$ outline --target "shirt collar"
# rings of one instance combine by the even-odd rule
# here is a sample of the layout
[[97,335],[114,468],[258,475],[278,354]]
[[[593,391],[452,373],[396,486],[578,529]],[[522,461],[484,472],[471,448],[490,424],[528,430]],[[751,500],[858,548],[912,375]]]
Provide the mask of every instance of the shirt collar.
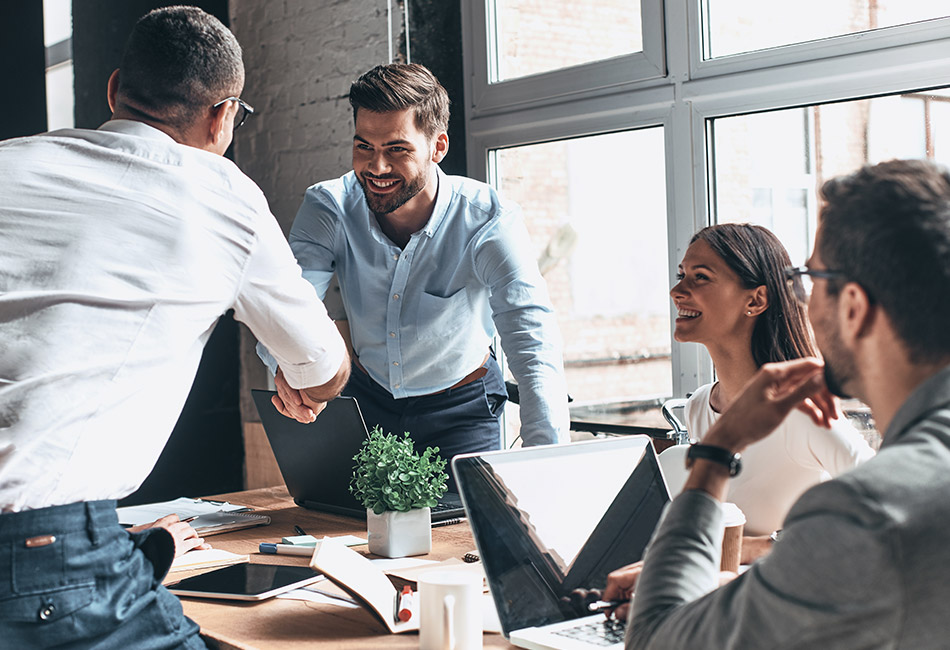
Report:
[[[437,193],[436,202],[429,220],[420,231],[431,239],[446,217],[454,192],[454,187],[450,179],[436,164],[437,178]],[[379,227],[375,216],[368,206],[362,189],[360,189],[360,203],[365,214],[366,222],[373,236],[381,243],[392,244]],[[356,172],[352,171],[354,183],[359,184],[359,180],[356,176]]]
[[950,365],[934,374],[915,389],[896,413],[883,437],[882,446],[893,442],[915,423],[924,417],[932,411],[950,404]]
[[111,119],[100,126],[98,130],[103,131],[119,133],[158,140],[163,140],[169,142],[176,142],[171,136],[164,132],[143,122],[134,120],[118,119]]
[[448,208],[451,202],[453,193],[453,187],[447,175],[442,170],[436,163],[437,181],[437,196],[432,215],[423,230],[426,235],[432,238],[444,220],[448,212]]

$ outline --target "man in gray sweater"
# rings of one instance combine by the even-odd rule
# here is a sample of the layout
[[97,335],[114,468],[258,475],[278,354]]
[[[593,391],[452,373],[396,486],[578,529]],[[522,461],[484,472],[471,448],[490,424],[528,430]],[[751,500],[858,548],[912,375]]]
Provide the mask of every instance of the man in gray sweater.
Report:
[[[816,249],[805,267],[785,271],[807,305],[824,362],[807,359],[765,366],[690,455],[691,473],[682,494],[669,506],[641,565],[623,568],[609,576],[605,598],[621,598],[636,590],[627,629],[626,648],[946,648],[950,637],[950,619],[943,608],[950,592],[950,335],[950,173],[927,161],[889,161],[825,183]],[[807,491],[791,510],[771,553],[738,577],[719,588],[719,558],[723,527],[719,508],[744,447],[768,435],[792,408],[802,408],[820,422],[836,410],[827,392],[858,397],[870,406],[883,439],[879,454],[863,466]],[[800,280],[815,281],[810,297]]]

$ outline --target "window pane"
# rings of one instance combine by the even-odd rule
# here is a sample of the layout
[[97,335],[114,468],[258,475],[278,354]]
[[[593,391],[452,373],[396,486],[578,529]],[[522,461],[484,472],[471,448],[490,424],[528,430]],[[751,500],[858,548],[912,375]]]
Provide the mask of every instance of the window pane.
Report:
[[911,23],[950,15],[950,5],[944,0],[799,0],[793,5],[755,0],[706,0],[703,4],[705,31],[704,54],[707,59],[820,39],[846,34]]
[[668,282],[667,221],[663,129],[653,128],[498,150],[493,154],[493,175],[502,194],[521,205],[562,330],[568,390],[574,399],[572,419],[618,422],[648,426],[665,426],[656,411],[657,401],[672,395]]
[[[854,171],[861,166],[895,158],[932,158],[944,164],[950,163],[950,91],[943,89],[710,120],[713,153],[714,222],[749,222],[761,224],[773,230],[786,246],[793,264],[802,264],[807,259],[814,239],[818,213],[817,190],[827,179]],[[869,426],[867,412],[857,403],[845,408],[858,427]],[[866,434],[873,445],[879,442],[875,431]]]
[[495,65],[493,81],[501,81],[642,51],[642,40],[640,18],[640,0],[494,0],[493,22]]

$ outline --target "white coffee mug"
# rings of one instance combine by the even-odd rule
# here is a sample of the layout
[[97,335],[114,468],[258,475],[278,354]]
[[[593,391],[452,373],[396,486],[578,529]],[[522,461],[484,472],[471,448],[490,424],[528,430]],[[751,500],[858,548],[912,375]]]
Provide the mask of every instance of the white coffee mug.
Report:
[[482,619],[481,606],[483,587],[483,578],[469,571],[435,570],[422,573],[418,580],[418,592],[420,612],[420,650],[479,650],[483,647],[482,638]]

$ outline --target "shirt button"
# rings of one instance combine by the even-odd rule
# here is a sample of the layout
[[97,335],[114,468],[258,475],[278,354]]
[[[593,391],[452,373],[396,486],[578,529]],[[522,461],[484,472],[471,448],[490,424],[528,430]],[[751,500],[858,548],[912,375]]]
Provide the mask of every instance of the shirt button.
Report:
[[395,332],[389,332],[389,336],[392,338],[394,338],[396,336]]
[[394,254],[393,257],[393,259],[398,261],[399,257],[399,254]]
[[394,389],[399,389],[400,387],[400,383],[399,385],[398,383],[393,386]]
[[400,365],[398,361],[394,361],[393,364],[394,366],[398,366]]
[[399,298],[399,294],[394,294],[393,296],[393,300],[398,300]]

